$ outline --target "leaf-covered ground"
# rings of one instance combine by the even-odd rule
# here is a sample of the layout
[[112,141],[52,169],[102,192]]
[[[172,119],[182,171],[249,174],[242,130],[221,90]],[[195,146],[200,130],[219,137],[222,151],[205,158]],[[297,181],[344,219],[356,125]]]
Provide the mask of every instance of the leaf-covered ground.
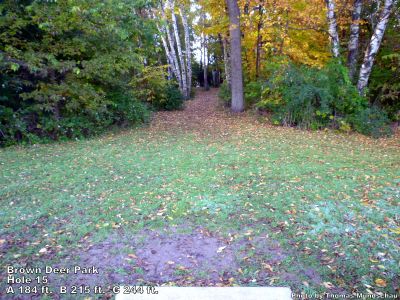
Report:
[[188,102],[184,111],[157,113],[149,126],[112,134],[89,140],[38,146],[4,149],[0,151],[0,227],[1,294],[5,287],[5,266],[71,266],[76,264],[99,267],[101,271],[98,276],[51,276],[50,285],[87,283],[105,286],[123,282],[177,285],[198,285],[289,286],[294,290],[309,293],[319,292],[348,293],[357,291],[367,293],[399,293],[400,269],[400,165],[399,138],[374,140],[358,135],[346,135],[329,132],[309,132],[267,125],[259,117],[246,114],[234,117],[217,106],[216,89],[209,92],[198,91],[196,99]]

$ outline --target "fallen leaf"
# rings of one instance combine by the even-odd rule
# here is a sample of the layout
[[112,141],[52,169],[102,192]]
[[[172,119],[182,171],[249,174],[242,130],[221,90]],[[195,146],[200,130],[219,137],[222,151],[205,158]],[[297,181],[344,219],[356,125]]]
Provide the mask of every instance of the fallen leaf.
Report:
[[221,246],[223,247],[219,247],[217,251],[217,253],[221,253],[226,247],[227,246]]
[[322,284],[325,288],[330,289],[331,289],[335,286],[330,282],[323,282]]
[[271,265],[264,263],[262,264],[265,269],[271,272],[273,272],[273,269]]
[[400,227],[393,229],[389,228],[390,231],[396,234],[400,234]]
[[375,284],[379,287],[386,287],[387,285],[386,281],[384,279],[378,278],[375,280]]

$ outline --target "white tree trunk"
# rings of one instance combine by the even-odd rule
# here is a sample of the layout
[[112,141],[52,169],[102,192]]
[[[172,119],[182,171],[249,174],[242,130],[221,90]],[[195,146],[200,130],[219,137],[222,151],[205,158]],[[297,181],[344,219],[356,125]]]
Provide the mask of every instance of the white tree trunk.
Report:
[[353,10],[352,17],[352,23],[350,27],[350,36],[348,48],[348,55],[347,66],[348,64],[350,78],[353,79],[355,74],[358,56],[359,40],[360,24],[362,8],[363,4],[363,0],[354,0]]
[[190,97],[192,85],[192,76],[191,55],[192,57],[191,51],[191,47],[189,29],[188,21],[187,17],[187,13],[183,6],[184,5],[180,5],[180,14],[182,19],[182,23],[184,28],[185,43],[186,57],[186,62],[187,68],[186,66],[187,76],[187,96]]
[[209,90],[208,79],[208,64],[207,49],[206,40],[206,36],[203,32],[202,36],[203,38],[203,72],[204,88],[205,90]]
[[227,0],[227,4],[228,8],[230,24],[231,52],[231,92],[232,96],[231,103],[231,110],[234,112],[242,112],[244,109],[243,79],[242,65],[241,48],[241,41],[240,18],[240,11],[238,5],[237,0]]
[[186,99],[188,98],[187,91],[187,78],[186,65],[182,50],[180,39],[175,11],[175,5],[174,0],[169,0],[169,3],[171,11],[172,25],[176,42],[181,73],[182,87],[183,94]]
[[169,66],[168,71],[169,75],[168,75],[170,80],[171,78],[170,70],[178,79],[178,71],[176,70],[176,66],[173,59],[172,54],[168,46],[168,44],[165,37],[165,28],[161,28],[158,24],[156,24],[158,31],[159,31],[163,46],[167,58],[167,62]]
[[230,54],[229,47],[229,43],[227,37],[223,37],[222,41],[223,45],[223,55],[225,71],[225,79],[229,87],[231,86],[231,78],[230,63],[230,59],[229,52]]
[[370,41],[370,43],[366,50],[363,62],[360,70],[358,83],[357,87],[360,94],[363,95],[365,92],[374,62],[375,57],[378,51],[385,32],[392,9],[396,5],[397,0],[385,0],[384,6],[381,12],[380,17]]
[[332,51],[332,55],[335,57],[339,57],[340,52],[340,48],[339,39],[337,28],[337,24],[335,12],[335,4],[334,0],[325,0],[327,8],[327,12],[328,26],[329,24],[328,31],[330,36]]
[[183,85],[181,71],[175,49],[175,45],[174,40],[170,31],[167,20],[165,14],[164,5],[162,2],[161,5],[162,18],[166,23],[165,27],[163,28],[166,33],[169,45],[170,53],[170,59],[173,64],[173,70],[177,79],[180,91],[184,94]]

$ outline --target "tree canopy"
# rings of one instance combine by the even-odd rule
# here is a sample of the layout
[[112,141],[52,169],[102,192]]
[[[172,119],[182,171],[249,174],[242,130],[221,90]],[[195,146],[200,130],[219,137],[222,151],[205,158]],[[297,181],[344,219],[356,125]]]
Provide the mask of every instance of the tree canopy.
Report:
[[[37,0],[5,0],[0,5],[0,140],[3,145],[22,141],[33,142],[43,139],[75,138],[99,132],[113,125],[124,125],[146,121],[151,109],[182,108],[181,98],[190,99],[193,85],[200,83],[207,85],[218,76],[226,84],[221,90],[231,91],[231,75],[243,74],[243,79],[234,79],[244,82],[244,104],[245,108],[271,109],[263,104],[271,100],[271,92],[284,98],[278,89],[289,90],[281,86],[271,91],[275,76],[289,64],[319,70],[326,67],[333,58],[343,66],[343,80],[357,86],[362,97],[381,112],[381,119],[397,121],[399,117],[399,7],[398,1],[384,0],[358,1],[252,0],[232,1],[239,9],[239,25],[229,25],[228,2],[212,0],[187,1],[179,0],[151,1],[146,0],[100,1],[78,0],[41,1]],[[232,47],[232,26],[239,26],[241,42]],[[331,110],[344,122],[350,126],[350,119],[344,116],[344,112]],[[242,63],[231,65],[239,60],[230,58],[232,53],[240,53]],[[286,100],[280,101],[279,110],[284,109]],[[201,70],[202,77],[191,69]],[[358,113],[369,105],[363,104]],[[175,96],[170,104],[171,91]],[[316,107],[315,111],[323,111],[322,107]],[[197,60],[201,51],[200,66]],[[325,75],[335,80],[335,75]],[[323,76],[316,71],[315,76]]]

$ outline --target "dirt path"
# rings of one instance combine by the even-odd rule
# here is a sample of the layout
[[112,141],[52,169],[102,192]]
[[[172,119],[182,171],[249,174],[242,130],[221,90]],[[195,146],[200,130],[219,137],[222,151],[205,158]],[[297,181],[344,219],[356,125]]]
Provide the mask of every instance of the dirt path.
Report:
[[260,124],[248,113],[236,114],[231,114],[228,109],[223,108],[218,97],[218,89],[214,88],[207,91],[197,88],[195,98],[186,102],[184,110],[178,111],[163,111],[155,113],[152,121],[150,127],[145,129],[154,132],[166,131],[173,132],[189,132],[198,135],[226,136],[239,131],[254,129],[254,125]]
[[218,107],[218,89],[212,89],[209,91],[204,91],[201,89],[197,89],[195,98],[186,102],[184,110],[176,111],[162,111],[156,113],[151,124],[151,129],[155,130],[166,129],[175,129],[180,128],[192,130],[195,129],[203,129],[210,128],[210,125],[215,123],[216,121],[226,119],[227,114]]

